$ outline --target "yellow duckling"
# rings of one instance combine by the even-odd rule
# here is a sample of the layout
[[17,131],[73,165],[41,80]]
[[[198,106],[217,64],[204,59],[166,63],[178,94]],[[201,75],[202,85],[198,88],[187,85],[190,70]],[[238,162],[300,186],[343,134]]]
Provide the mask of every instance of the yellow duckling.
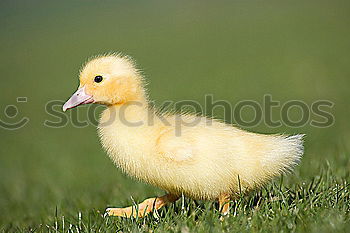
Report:
[[[80,72],[80,86],[70,99],[62,106],[64,111],[82,104],[95,103],[103,104],[107,106],[102,114],[98,130],[102,145],[116,165],[129,175],[167,191],[167,195],[159,197],[146,199],[136,208],[132,206],[125,208],[107,208],[106,213],[111,216],[121,216],[128,217],[137,215],[142,217],[151,212],[179,199],[182,195],[195,199],[218,200],[221,212],[225,216],[229,211],[229,201],[241,192],[245,192],[261,186],[284,172],[292,169],[299,161],[303,153],[303,135],[286,136],[278,135],[265,135],[248,132],[209,118],[186,114],[178,114],[162,113],[152,110],[148,103],[146,91],[143,85],[143,78],[130,58],[116,54],[97,57],[89,61]],[[196,124],[183,124],[179,133],[179,122],[191,122]]]

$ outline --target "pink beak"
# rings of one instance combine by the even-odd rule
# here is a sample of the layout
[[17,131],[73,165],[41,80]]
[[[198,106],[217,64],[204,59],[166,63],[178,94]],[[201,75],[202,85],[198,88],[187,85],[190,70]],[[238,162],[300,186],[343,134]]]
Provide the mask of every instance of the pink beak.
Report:
[[79,105],[92,103],[94,102],[93,97],[85,93],[85,87],[81,87],[83,88],[79,88],[71,97],[63,106],[63,110],[64,112],[69,109],[79,106]]

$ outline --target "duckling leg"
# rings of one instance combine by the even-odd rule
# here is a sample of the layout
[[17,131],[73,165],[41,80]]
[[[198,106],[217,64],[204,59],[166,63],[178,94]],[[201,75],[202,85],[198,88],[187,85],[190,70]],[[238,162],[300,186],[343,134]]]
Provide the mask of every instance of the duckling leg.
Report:
[[175,201],[179,199],[180,196],[171,194],[167,194],[165,195],[160,197],[150,198],[143,201],[142,203],[138,204],[138,208],[135,208],[135,206],[132,206],[124,208],[107,208],[106,211],[106,215],[110,216],[114,216],[125,217],[130,218],[131,216],[136,217],[137,214],[139,218],[140,217],[143,217],[154,210],[157,210],[169,203],[175,202]]
[[[227,216],[229,215],[230,199],[230,195],[228,194],[222,194],[221,196],[220,194],[219,201],[219,209],[221,212],[223,218],[223,216]],[[221,220],[223,219],[222,217]]]

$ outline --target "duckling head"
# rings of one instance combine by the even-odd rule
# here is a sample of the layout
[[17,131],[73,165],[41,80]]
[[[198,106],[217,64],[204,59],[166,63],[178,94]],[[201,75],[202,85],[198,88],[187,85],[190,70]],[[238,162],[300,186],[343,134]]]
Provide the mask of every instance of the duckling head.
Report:
[[63,111],[83,104],[96,103],[108,105],[117,105],[124,104],[131,101],[145,101],[145,95],[142,83],[142,77],[138,70],[135,67],[134,63],[130,58],[116,54],[111,54],[106,56],[101,56],[94,58],[86,63],[81,70],[80,75],[80,84],[77,90],[63,106]]

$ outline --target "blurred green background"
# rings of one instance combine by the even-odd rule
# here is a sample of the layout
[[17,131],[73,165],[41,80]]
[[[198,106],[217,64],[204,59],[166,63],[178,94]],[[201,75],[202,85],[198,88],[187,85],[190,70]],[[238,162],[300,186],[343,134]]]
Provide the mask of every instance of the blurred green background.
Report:
[[[26,228],[51,221],[56,215],[75,216],[79,211],[102,210],[107,206],[119,206],[130,204],[130,195],[139,200],[162,193],[162,191],[130,179],[117,170],[101,148],[94,126],[75,128],[70,122],[62,128],[44,127],[45,120],[58,120],[45,111],[45,105],[52,100],[66,100],[78,86],[78,73],[82,63],[94,55],[112,51],[120,51],[133,57],[144,72],[148,82],[150,97],[158,105],[164,101],[190,99],[204,104],[204,94],[213,94],[215,100],[224,99],[234,104],[246,99],[262,102],[264,94],[271,94],[274,100],[285,102],[292,99],[303,100],[309,105],[320,99],[335,102],[334,107],[327,110],[335,116],[335,123],[329,128],[316,128],[309,124],[296,128],[285,127],[271,128],[262,123],[248,130],[267,133],[306,133],[306,153],[295,175],[291,175],[288,182],[304,182],[320,174],[320,168],[328,163],[335,175],[349,181],[349,144],[350,54],[350,1],[345,1],[186,1],[111,1],[73,0],[47,1],[1,0],[0,5],[0,67],[1,73],[0,98],[1,118],[3,122],[13,123],[26,116],[31,120],[25,127],[11,131],[0,128],[0,225]],[[79,112],[80,120],[86,120],[86,106],[63,114],[67,118]],[[15,118],[5,116],[5,108],[10,105],[17,105],[19,113]],[[273,110],[273,119],[277,121],[280,117],[280,107]],[[28,97],[28,103],[16,103],[16,97]],[[223,113],[219,108],[214,114],[223,119]],[[251,118],[251,113],[247,110],[246,116]]]

